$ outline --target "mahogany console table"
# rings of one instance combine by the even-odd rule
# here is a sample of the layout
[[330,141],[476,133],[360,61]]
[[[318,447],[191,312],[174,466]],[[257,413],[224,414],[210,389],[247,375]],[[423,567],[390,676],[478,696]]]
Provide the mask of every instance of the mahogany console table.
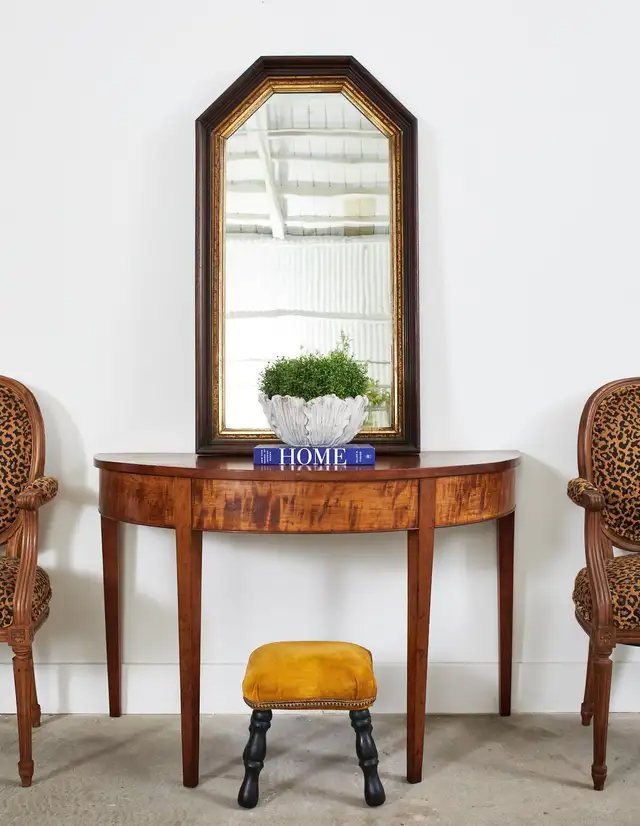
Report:
[[119,602],[119,521],[176,530],[183,785],[195,788],[199,778],[199,742],[202,531],[223,531],[265,533],[331,533],[408,531],[407,755],[407,780],[414,784],[422,779],[428,643],[434,536],[434,528],[497,519],[499,619],[499,709],[502,716],[510,715],[511,695],[515,476],[520,454],[511,451],[473,452],[437,452],[379,458],[374,467],[300,468],[254,467],[251,459],[199,457],[191,454],[106,454],[95,456],[94,465],[100,469],[99,506],[101,514],[107,657],[110,716],[121,715],[121,636]]

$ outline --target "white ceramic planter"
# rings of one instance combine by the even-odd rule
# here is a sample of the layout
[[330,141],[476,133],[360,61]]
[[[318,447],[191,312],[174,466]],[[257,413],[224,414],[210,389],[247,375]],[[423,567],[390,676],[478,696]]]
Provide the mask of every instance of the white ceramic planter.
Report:
[[366,396],[342,399],[333,394],[315,398],[308,401],[297,397],[275,395],[269,398],[261,392],[259,400],[271,430],[284,443],[292,446],[325,447],[341,446],[352,441],[361,429],[367,416],[369,401]]

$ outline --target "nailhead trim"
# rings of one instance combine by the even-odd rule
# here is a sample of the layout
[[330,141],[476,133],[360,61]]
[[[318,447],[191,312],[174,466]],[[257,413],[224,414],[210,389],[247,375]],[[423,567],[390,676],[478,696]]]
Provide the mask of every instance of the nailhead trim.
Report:
[[370,707],[375,702],[376,698],[376,697],[359,700],[315,700],[288,702],[263,703],[250,701],[246,698],[243,698],[245,702],[250,708],[258,710],[283,709],[283,710],[332,708],[337,709],[364,709]]

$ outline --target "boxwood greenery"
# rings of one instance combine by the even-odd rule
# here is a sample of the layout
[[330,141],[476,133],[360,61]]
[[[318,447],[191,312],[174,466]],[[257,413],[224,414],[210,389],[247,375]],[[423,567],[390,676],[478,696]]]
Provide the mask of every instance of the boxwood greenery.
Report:
[[289,358],[282,357],[268,364],[261,374],[259,381],[259,389],[270,398],[275,395],[299,397],[307,401],[317,397],[333,394],[343,399],[360,395],[368,396],[370,404],[374,407],[388,403],[390,395],[379,389],[378,384],[368,374],[367,365],[355,360],[351,351],[349,339],[342,332],[340,343],[326,355],[315,353],[302,353],[299,357]]

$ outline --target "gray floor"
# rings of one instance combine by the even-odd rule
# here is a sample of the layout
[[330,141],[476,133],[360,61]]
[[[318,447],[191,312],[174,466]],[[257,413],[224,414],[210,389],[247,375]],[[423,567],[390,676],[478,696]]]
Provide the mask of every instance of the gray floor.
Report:
[[590,787],[591,731],[580,726],[579,715],[547,715],[499,717],[463,716],[428,717],[424,782],[411,787],[404,781],[404,718],[374,714],[374,729],[381,759],[381,773],[387,792],[387,802],[381,809],[368,810],[361,797],[361,776],[354,756],[353,735],[346,715],[329,714],[316,716],[276,715],[269,736],[269,748],[258,808],[249,812],[238,809],[235,800],[242,773],[240,757],[244,745],[248,718],[233,715],[202,718],[201,784],[195,789],[183,789],[180,780],[179,718],[166,716],[109,718],[74,716],[45,717],[41,729],[35,732],[36,775],[31,789],[20,789],[17,780],[17,743],[14,717],[0,717],[0,822],[3,826],[117,824],[168,826],[259,824],[263,826],[354,824],[466,824],[470,826],[536,824],[637,824],[640,805],[640,715],[612,715],[609,749],[609,779],[605,791],[597,794]]

